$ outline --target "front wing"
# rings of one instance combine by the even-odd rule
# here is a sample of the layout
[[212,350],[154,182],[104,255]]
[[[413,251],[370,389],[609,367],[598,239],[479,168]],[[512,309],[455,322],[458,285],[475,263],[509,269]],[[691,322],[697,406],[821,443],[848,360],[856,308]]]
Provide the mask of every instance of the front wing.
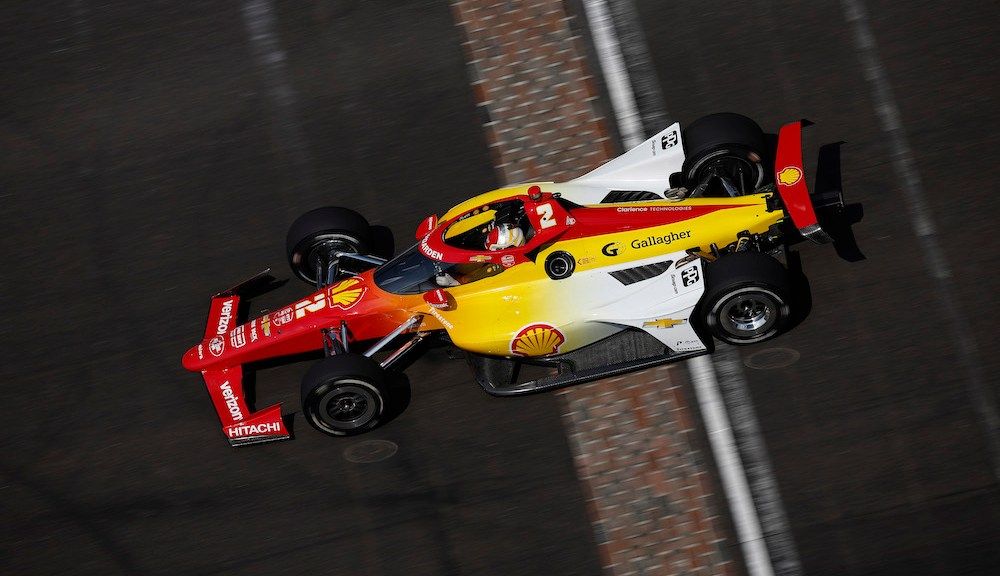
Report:
[[[223,432],[232,447],[288,439],[290,435],[282,418],[280,403],[254,413],[247,404],[244,393],[242,367],[238,365],[226,368],[203,370],[202,374],[207,390],[222,424]],[[240,299],[239,288],[256,279],[256,278],[214,296],[212,300],[203,343],[198,348],[198,354],[212,354],[220,339],[225,347],[225,339],[229,334],[229,326],[239,324],[238,311]]]

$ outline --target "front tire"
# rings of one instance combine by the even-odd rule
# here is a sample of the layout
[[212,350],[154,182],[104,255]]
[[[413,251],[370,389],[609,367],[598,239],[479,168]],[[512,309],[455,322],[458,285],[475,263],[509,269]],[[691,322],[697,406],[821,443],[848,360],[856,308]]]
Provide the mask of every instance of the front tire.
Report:
[[326,358],[313,366],[302,380],[302,398],[303,414],[310,425],[322,433],[334,436],[347,436],[365,433],[377,427],[385,412],[386,404],[385,372],[375,360],[358,354],[341,354]]
[[723,256],[706,267],[706,278],[707,288],[701,307],[703,322],[715,338],[733,345],[746,345],[764,341],[779,335],[787,325],[791,315],[790,284],[787,271],[775,258],[756,252],[742,252]]

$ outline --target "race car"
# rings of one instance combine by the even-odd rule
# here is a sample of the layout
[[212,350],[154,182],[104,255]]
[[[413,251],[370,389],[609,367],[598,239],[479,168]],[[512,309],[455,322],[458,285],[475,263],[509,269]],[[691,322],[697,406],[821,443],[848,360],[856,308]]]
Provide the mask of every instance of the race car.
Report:
[[511,396],[544,391],[711,353],[714,339],[738,345],[759,343],[783,333],[797,313],[787,261],[789,246],[806,238],[821,244],[832,240],[820,222],[844,212],[840,191],[811,196],[806,185],[801,149],[802,121],[787,123],[770,139],[751,119],[729,112],[703,117],[683,130],[677,122],[621,156],[576,179],[565,182],[528,182],[487,192],[422,221],[415,232],[416,243],[394,256],[391,233],[348,208],[326,207],[307,212],[291,224],[286,245],[292,273],[315,287],[312,292],[280,309],[246,321],[238,317],[243,293],[261,276],[212,297],[205,335],[183,355],[183,367],[201,374],[232,446],[280,440],[290,437],[279,404],[253,412],[243,392],[243,366],[312,351],[324,354],[305,374],[301,390],[303,416],[316,430],[335,437],[369,432],[384,419],[390,392],[386,378],[422,346],[436,341],[463,350],[476,382],[490,395]]

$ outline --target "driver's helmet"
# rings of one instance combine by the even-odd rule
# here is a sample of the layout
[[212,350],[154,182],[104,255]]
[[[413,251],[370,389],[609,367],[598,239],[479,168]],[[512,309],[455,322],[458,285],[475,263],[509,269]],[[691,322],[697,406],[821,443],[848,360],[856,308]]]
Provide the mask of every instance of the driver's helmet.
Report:
[[487,236],[485,247],[489,250],[494,251],[523,246],[525,242],[525,236],[523,231],[518,227],[505,223],[501,223],[490,230]]

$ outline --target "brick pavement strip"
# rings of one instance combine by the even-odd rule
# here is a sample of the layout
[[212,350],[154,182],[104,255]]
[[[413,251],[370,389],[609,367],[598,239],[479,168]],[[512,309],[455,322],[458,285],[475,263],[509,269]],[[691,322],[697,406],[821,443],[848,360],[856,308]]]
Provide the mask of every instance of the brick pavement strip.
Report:
[[[563,418],[571,443],[578,472],[588,498],[588,508],[606,572],[614,575],[735,574],[741,571],[734,556],[735,542],[721,516],[723,497],[716,493],[694,425],[694,415],[675,367],[665,366],[639,373],[572,387],[559,392],[566,408]],[[484,127],[500,179],[509,184],[533,180],[566,180],[595,167],[614,156],[616,150],[594,101],[600,97],[586,60],[583,39],[574,34],[564,2],[550,0],[452,0],[453,15],[464,33],[464,45],[472,86],[485,120]]]

